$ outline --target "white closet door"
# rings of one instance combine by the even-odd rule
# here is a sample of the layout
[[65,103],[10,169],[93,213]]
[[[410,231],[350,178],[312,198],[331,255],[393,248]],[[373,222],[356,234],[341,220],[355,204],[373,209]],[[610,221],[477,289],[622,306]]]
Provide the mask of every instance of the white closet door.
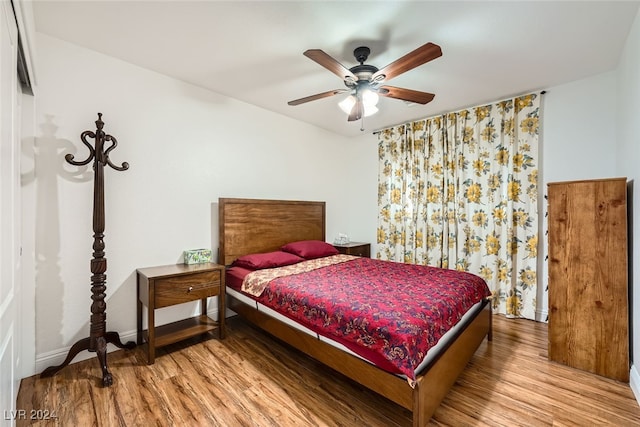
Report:
[[15,18],[11,3],[7,1],[0,1],[0,407],[2,411],[0,425],[7,426],[13,425],[20,414],[16,409],[16,400],[19,384],[19,331],[20,259],[20,206],[19,129],[17,125],[19,118],[17,63],[18,38]]

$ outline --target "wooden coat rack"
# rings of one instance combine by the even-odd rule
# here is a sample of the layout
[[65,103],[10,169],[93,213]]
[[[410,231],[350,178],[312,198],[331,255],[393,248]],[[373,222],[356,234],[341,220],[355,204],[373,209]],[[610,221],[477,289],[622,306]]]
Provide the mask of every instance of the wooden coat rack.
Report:
[[[89,155],[86,160],[79,162],[74,160],[74,155],[68,154],[64,157],[68,163],[77,166],[88,165],[93,159],[94,179],[93,222],[94,239],[93,246],[93,258],[90,265],[91,269],[91,297],[90,336],[77,342],[71,347],[65,360],[61,365],[49,367],[41,373],[41,377],[49,377],[68,365],[79,352],[85,350],[96,352],[102,371],[102,380],[103,386],[110,386],[113,382],[113,378],[107,367],[107,344],[111,343],[120,348],[132,349],[137,345],[132,341],[122,344],[118,332],[106,332],[106,305],[105,301],[107,260],[105,256],[104,230],[105,226],[104,199],[104,169],[105,164],[118,171],[123,171],[129,169],[129,164],[124,161],[120,167],[113,164],[109,158],[109,153],[118,145],[115,137],[105,134],[103,130],[104,123],[101,119],[103,113],[98,113],[98,119],[95,123],[97,128],[95,132],[85,130],[81,135],[81,140],[89,150]],[[91,138],[95,140],[95,149],[86,139]],[[104,142],[112,142],[109,147],[105,149]]]

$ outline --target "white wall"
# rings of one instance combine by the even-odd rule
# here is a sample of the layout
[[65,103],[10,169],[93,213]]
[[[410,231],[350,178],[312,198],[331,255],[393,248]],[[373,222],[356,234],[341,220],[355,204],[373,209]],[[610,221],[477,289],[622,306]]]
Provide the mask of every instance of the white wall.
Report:
[[[39,33],[37,38],[39,90],[36,102],[36,138],[24,137],[25,193],[33,195],[25,203],[25,218],[34,222],[35,235],[32,242],[26,242],[25,252],[34,258],[36,271],[35,280],[36,298],[36,371],[61,362],[71,344],[89,335],[93,179],[91,167],[82,169],[65,163],[64,154],[73,153],[77,161],[86,159],[88,151],[78,136],[85,130],[94,130],[98,112],[104,113],[105,131],[116,137],[120,145],[109,155],[113,164],[130,163],[130,169],[123,172],[105,169],[107,288],[107,327],[132,340],[135,333],[136,303],[136,268],[181,262],[183,249],[217,247],[212,241],[211,206],[220,197],[248,197],[317,200],[327,201],[327,239],[331,241],[338,232],[347,232],[355,239],[368,239],[369,226],[361,221],[361,206],[375,206],[376,179],[358,172],[365,164],[376,167],[377,150],[370,137],[345,138],[62,41]],[[196,304],[162,310],[157,317],[161,324],[195,312]],[[215,317],[215,303],[210,308]]]
[[630,244],[630,264],[631,332],[632,367],[631,372],[631,385],[637,399],[640,403],[640,376],[638,372],[638,362],[640,358],[640,222],[640,208],[632,206],[640,200],[640,173],[639,169],[640,161],[640,101],[640,12],[639,12],[628,37],[618,70],[617,101],[617,118],[616,122],[618,130],[617,161],[617,170],[619,175],[628,177],[631,183],[629,192],[630,210],[629,222],[631,238]]
[[540,301],[537,320],[547,321],[548,316],[548,297],[546,289],[548,285],[548,271],[546,259],[548,251],[546,212],[547,208],[545,198],[548,182],[617,177],[615,165],[616,123],[616,73],[613,71],[548,89],[542,100],[542,131],[540,141],[539,198],[539,217],[540,221],[539,234],[541,243],[538,274],[538,301]]
[[616,159],[616,73],[613,71],[548,89],[543,96],[542,127],[542,182],[545,187],[548,182],[611,177],[616,173],[615,165]]

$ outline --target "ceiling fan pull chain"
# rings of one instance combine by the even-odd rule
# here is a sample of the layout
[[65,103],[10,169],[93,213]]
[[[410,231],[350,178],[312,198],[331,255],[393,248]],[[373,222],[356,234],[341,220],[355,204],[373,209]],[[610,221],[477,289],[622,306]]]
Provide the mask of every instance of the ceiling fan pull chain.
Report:
[[361,121],[361,126],[360,130],[362,131],[366,130],[364,128],[364,114],[362,114]]

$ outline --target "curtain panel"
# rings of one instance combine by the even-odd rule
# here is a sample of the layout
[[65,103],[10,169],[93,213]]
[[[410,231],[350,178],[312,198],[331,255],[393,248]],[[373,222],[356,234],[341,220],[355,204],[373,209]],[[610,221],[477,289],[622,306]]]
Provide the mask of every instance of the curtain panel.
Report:
[[472,272],[484,278],[492,291],[494,311],[508,316],[535,319],[536,301],[536,276],[538,237],[537,175],[539,124],[539,93],[416,121],[383,130],[379,134],[379,157],[377,255],[379,259],[438,266]]

